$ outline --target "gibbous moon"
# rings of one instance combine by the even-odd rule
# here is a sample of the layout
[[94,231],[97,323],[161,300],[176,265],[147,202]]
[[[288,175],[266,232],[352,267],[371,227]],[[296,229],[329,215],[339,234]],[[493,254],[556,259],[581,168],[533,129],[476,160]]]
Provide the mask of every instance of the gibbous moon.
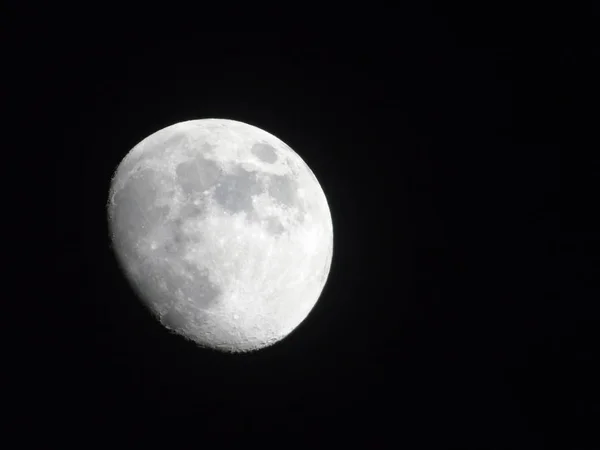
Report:
[[202,346],[232,352],[252,351],[271,345],[285,337],[305,319],[319,299],[329,273],[333,249],[333,230],[331,216],[325,195],[316,177],[300,156],[278,138],[256,127],[237,121],[221,119],[204,119],[181,122],[158,131],[142,141],[127,154],[118,167],[112,180],[107,207],[113,249],[126,276],[143,302],[164,326]]

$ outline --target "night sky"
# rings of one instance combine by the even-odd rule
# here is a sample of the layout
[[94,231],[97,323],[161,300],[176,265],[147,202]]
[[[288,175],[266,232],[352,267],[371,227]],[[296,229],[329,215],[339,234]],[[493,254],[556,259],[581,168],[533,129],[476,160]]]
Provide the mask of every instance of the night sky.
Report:
[[[161,438],[196,448],[274,440],[286,448],[302,442],[313,447],[476,449],[600,448],[598,372],[598,223],[595,219],[597,164],[598,47],[592,47],[592,11],[501,11],[426,7],[370,11],[339,9],[254,11],[227,6],[220,12],[201,5],[181,9],[132,11],[41,11],[14,31],[28,49],[24,78],[36,94],[32,106],[39,121],[53,131],[44,152],[55,155],[55,253],[51,312],[39,334],[46,350],[32,361],[45,379],[34,408],[55,437],[90,442],[106,437],[116,445],[145,445]],[[328,283],[310,316],[285,340],[260,352],[235,356],[201,349],[164,329],[139,303],[118,268],[109,246],[105,206],[111,175],[125,154],[144,137],[175,122],[205,118],[227,118],[253,124],[281,138],[310,165],[328,198],[334,225],[334,256]]]

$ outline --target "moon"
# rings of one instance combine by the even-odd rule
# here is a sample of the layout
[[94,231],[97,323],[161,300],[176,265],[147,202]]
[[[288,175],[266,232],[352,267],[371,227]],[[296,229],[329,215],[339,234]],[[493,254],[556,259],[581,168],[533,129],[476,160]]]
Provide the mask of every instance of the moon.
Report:
[[333,251],[333,224],[326,197],[315,175],[299,155],[277,137],[257,127],[237,121],[224,119],[202,119],[182,122],[163,128],[141,141],[123,159],[112,177],[107,207],[111,244],[120,266],[142,302],[165,327],[201,346],[228,352],[249,352],[269,346],[283,339],[304,321],[319,299],[329,274]]

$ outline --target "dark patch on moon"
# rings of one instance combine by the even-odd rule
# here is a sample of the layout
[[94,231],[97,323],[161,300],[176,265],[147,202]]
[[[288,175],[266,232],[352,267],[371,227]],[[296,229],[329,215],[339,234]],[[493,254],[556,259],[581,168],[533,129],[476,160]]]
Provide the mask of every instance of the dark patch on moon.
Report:
[[186,236],[181,229],[181,227],[173,226],[170,231],[171,235],[165,242],[161,250],[169,255],[173,256],[180,255],[186,247],[191,241],[190,237]]
[[[211,309],[219,300],[222,293],[221,288],[211,282],[206,272],[202,272],[195,266],[187,264],[186,269],[193,277],[193,282],[181,277],[175,276],[167,281],[168,291],[174,300],[176,292],[180,289],[185,300],[181,301],[175,300],[175,303],[163,317],[162,321],[164,325],[176,331],[184,328],[188,324],[190,320],[202,320],[204,314],[201,312]],[[189,304],[187,298],[190,298],[193,306]]]
[[170,209],[168,206],[157,206],[155,203],[159,195],[158,180],[158,174],[150,169],[146,169],[131,176],[122,188],[115,193],[114,204],[111,214],[111,222],[115,236],[126,242],[136,242],[142,237],[146,236],[155,224],[165,220]]
[[167,237],[160,251],[163,251],[171,256],[180,255],[185,248],[192,244],[198,244],[201,240],[201,235],[188,233],[183,229],[184,225],[189,219],[200,218],[206,214],[206,204],[196,205],[192,203],[187,203],[179,210],[179,216],[167,222],[165,225]]
[[199,219],[205,217],[208,211],[207,197],[200,197],[195,199],[200,201],[198,204],[195,204],[190,201],[184,204],[179,211],[179,214],[177,218],[173,220],[173,224],[179,227],[182,227],[184,223],[191,219]]
[[263,189],[263,184],[255,172],[248,171],[239,167],[231,174],[224,174],[219,181],[220,181],[215,190],[214,197],[218,204],[226,210],[232,213],[245,212],[249,215],[253,215],[254,210],[251,196],[261,193]]
[[285,228],[281,222],[277,217],[269,216],[271,217],[266,218],[265,220],[266,224],[266,228],[268,232],[274,235],[278,235],[282,234],[285,230]]
[[181,208],[179,212],[179,216],[177,220],[182,222],[188,219],[193,218],[198,218],[204,216],[207,210],[206,198],[200,198],[201,201],[197,204],[190,202],[185,203]]
[[268,190],[269,195],[282,204],[289,207],[295,207],[299,205],[297,194],[297,184],[295,181],[284,175],[272,175],[269,177]]
[[[147,281],[147,286],[144,286],[144,298],[148,298],[153,303],[165,303],[168,301],[178,303],[176,293],[180,290],[184,300],[180,309],[184,307],[189,297],[196,308],[203,310],[209,310],[218,302],[222,293],[222,289],[211,281],[207,271],[200,270],[197,266],[189,263],[184,263],[185,275],[179,274],[174,271],[169,269],[170,262],[168,258],[164,260],[164,266],[157,265],[149,269],[156,275],[143,278]],[[161,289],[159,280],[164,280],[167,289]],[[191,276],[190,280],[186,275]],[[160,272],[161,276],[157,276]]]
[[213,151],[215,147],[207,142],[205,142],[202,144],[201,151],[204,153],[208,153]]
[[[138,261],[136,266],[137,276],[132,280],[135,288],[144,304],[150,307],[151,311],[156,311],[157,306],[169,303],[175,298],[171,296],[176,290],[173,280],[165,274],[160,272],[160,268],[147,259],[146,261]],[[166,284],[166,289],[161,286],[162,282]]]
[[171,134],[162,142],[162,146],[164,149],[169,148],[179,148],[187,139],[187,135],[182,132],[176,132]]
[[162,321],[165,326],[174,330],[178,330],[185,327],[187,320],[185,316],[178,310],[174,306],[162,317]]
[[[294,220],[301,224],[305,222],[306,212],[305,204],[298,195],[298,182],[288,175],[270,175],[269,177],[267,189],[268,194],[277,202],[286,208],[295,209],[294,214]],[[278,229],[277,225],[275,225],[275,229]]]
[[278,160],[277,154],[273,147],[265,143],[255,143],[251,149],[251,152],[258,158],[262,161],[268,163],[274,163]]
[[193,159],[184,162],[178,165],[176,169],[177,180],[186,195],[201,193],[215,185],[222,175],[222,171],[216,163],[203,157],[202,155],[196,155]]
[[176,132],[158,132],[159,136],[151,136],[136,146],[139,150],[134,154],[130,154],[120,165],[117,172],[116,177],[124,177],[129,176],[130,172],[137,166],[137,170],[142,170],[140,164],[144,161],[156,158],[160,160],[164,158],[165,152],[180,148],[184,150],[188,153],[192,151],[195,155],[211,152],[214,147],[206,142],[201,145],[198,141],[194,142],[194,148],[189,149],[189,135],[182,131]]
[[185,133],[180,131],[178,132],[172,132],[166,131],[164,132],[158,132],[158,135],[149,137],[143,148],[143,152],[139,154],[136,162],[154,158],[162,158],[167,150],[170,150],[181,147],[187,141],[187,137]]
[[209,152],[214,147],[200,139],[192,141],[189,134],[184,131],[165,131],[160,134],[162,135],[152,138],[152,144],[146,146],[142,155],[140,156],[143,158],[156,157],[161,157],[163,152],[178,149],[184,150],[186,152],[194,152],[195,154]]
[[190,265],[187,270],[193,274],[193,281],[189,286],[185,286],[184,295],[190,297],[195,305],[201,309],[209,309],[218,299],[222,292],[222,289],[218,286],[211,282],[207,272],[202,272],[196,266]]

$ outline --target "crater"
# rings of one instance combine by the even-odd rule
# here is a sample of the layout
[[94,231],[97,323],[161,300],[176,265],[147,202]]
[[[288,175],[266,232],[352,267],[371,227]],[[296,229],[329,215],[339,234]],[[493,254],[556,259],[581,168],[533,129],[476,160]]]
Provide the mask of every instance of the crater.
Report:
[[257,143],[252,146],[251,151],[254,155],[262,161],[271,164],[276,162],[278,158],[277,153],[273,147],[265,143]]

